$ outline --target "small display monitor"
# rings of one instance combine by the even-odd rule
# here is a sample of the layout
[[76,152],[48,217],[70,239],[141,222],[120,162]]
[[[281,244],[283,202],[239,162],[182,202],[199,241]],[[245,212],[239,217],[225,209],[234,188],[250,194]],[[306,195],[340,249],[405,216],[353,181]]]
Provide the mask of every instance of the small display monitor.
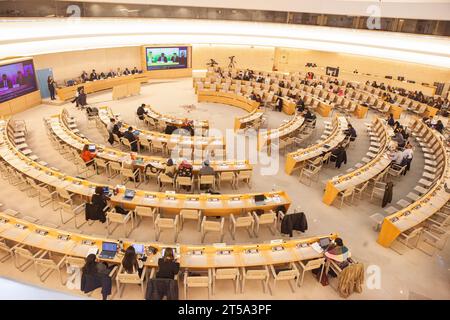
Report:
[[102,245],[102,251],[106,251],[115,252],[117,251],[117,243],[111,242],[103,242]]
[[133,199],[135,195],[135,191],[130,189],[126,189],[124,197],[127,199]]
[[142,244],[134,244],[132,245],[135,250],[135,253],[138,254],[143,255],[145,251],[145,246]]

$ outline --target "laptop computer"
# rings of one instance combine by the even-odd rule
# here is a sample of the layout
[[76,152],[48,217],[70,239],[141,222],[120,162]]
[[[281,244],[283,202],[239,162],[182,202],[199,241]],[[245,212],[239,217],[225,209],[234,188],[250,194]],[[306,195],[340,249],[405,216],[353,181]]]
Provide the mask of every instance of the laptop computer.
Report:
[[134,244],[132,245],[135,250],[135,253],[139,255],[143,255],[145,252],[145,246],[142,244]]
[[331,242],[329,238],[322,238],[320,239],[319,240],[319,244],[321,248],[325,250],[326,249],[327,249]]
[[134,130],[133,132],[133,136],[134,135],[136,136],[140,134],[140,131],[138,130]]
[[133,199],[135,195],[135,191],[134,190],[126,189],[125,191],[124,198],[128,200],[129,200]]
[[117,252],[117,247],[118,247],[117,243],[109,242],[103,242],[102,245],[102,250],[99,256],[100,258],[107,259],[114,259],[115,256]]
[[111,192],[108,186],[104,187],[103,188],[103,194],[107,196],[110,196],[111,194]]
[[254,196],[255,204],[258,205],[264,205],[265,203],[265,199],[266,199],[265,195],[256,195]]
[[92,144],[90,144],[88,148],[89,151],[91,152],[95,152],[96,150],[96,145]]

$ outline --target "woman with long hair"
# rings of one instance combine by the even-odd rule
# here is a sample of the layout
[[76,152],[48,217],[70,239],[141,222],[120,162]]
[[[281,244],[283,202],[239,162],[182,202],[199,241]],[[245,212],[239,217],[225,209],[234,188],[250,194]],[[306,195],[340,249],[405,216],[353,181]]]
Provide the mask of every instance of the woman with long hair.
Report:
[[139,276],[141,276],[142,272],[143,269],[138,260],[135,250],[133,246],[130,246],[126,249],[125,254],[122,263],[123,269],[128,273],[132,274],[138,272]]
[[158,271],[156,274],[156,278],[174,279],[175,275],[177,275],[178,274],[180,265],[176,260],[174,256],[173,249],[171,248],[165,248],[164,251],[163,257],[158,260]]

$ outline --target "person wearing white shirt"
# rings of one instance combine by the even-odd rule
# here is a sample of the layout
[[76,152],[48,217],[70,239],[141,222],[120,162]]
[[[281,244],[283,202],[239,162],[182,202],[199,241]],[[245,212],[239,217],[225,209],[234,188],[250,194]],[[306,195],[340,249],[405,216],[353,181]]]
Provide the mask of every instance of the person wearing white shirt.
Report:
[[410,170],[410,166],[413,158],[413,150],[412,145],[408,142],[405,147],[404,151],[402,153],[403,159],[406,159],[406,167],[403,173],[403,175],[406,175],[406,172]]
[[402,162],[403,158],[403,154],[398,148],[396,151],[391,153],[390,156],[391,161],[395,163],[396,164],[400,165]]

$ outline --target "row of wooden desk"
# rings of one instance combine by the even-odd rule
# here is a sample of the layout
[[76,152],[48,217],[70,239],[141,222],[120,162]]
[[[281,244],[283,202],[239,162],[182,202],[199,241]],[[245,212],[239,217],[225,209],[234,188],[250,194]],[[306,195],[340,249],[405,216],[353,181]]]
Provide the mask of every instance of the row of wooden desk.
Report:
[[[232,267],[248,267],[280,264],[318,258],[323,257],[323,253],[313,249],[312,244],[324,238],[336,239],[337,234],[330,234],[321,236],[285,241],[262,243],[253,243],[238,245],[211,245],[165,244],[157,242],[131,242],[127,239],[123,243],[124,249],[134,244],[143,244],[148,256],[144,264],[149,267],[157,267],[159,259],[163,248],[169,247],[178,249],[180,256],[180,267],[191,269],[202,269]],[[0,212],[0,238],[62,255],[85,258],[90,252],[101,251],[103,241],[119,243],[117,239],[101,238],[48,227],[26,221]],[[114,259],[100,259],[108,262],[118,264],[122,262],[123,254],[117,254]],[[153,254],[148,251],[149,246],[157,249],[157,253]]]
[[[145,107],[147,112],[146,116],[150,117],[154,121],[158,123],[158,122],[162,122],[166,124],[170,124],[177,127],[182,127],[184,124],[184,118],[180,118],[173,116],[160,113],[155,110],[150,105],[146,105]],[[207,120],[191,120],[194,128],[209,129],[209,121]]]
[[[96,186],[107,186],[112,190],[118,187],[118,193],[111,197],[111,203],[129,209],[133,209],[137,206],[143,206],[157,208],[163,212],[178,214],[181,209],[194,209],[201,210],[204,215],[210,215],[214,216],[225,215],[232,213],[238,214],[259,209],[264,210],[275,210],[280,207],[289,208],[291,201],[286,192],[282,191],[263,192],[259,193],[233,194],[214,195],[210,194],[201,194],[197,195],[156,192],[152,192],[143,190],[135,190],[135,195],[133,199],[126,199],[124,196],[126,188],[96,183],[86,180],[70,176],[42,165],[30,159],[17,150],[9,139],[3,126],[2,131],[2,144],[0,148],[0,156],[8,165],[12,167],[18,172],[38,182],[47,185],[53,189],[65,189],[69,192],[89,201],[94,191]],[[267,197],[263,204],[256,204],[254,197],[263,194]]]
[[[86,94],[114,88],[115,86],[119,86],[126,85],[133,83],[131,87],[133,94],[137,90],[137,86],[136,82],[141,83],[146,83],[151,77],[145,73],[137,74],[104,79],[100,80],[90,81],[72,86],[57,88],[57,94],[60,100],[68,100],[74,97],[76,92],[79,87],[83,87]],[[140,85],[139,88],[140,91]]]
[[334,148],[346,138],[346,134],[344,132],[348,127],[348,122],[344,116],[336,116],[331,120],[332,128],[329,136],[325,139],[317,143],[306,148],[300,149],[296,151],[292,152],[287,155],[285,167],[285,172],[290,175],[293,171],[298,169],[302,167],[306,161],[310,160],[330,151]]
[[351,172],[344,175],[334,177],[327,182],[323,198],[323,202],[328,205],[331,205],[337,196],[339,192],[355,187],[371,179],[382,172],[384,170],[392,163],[386,152],[390,138],[390,131],[380,118],[375,118],[372,124],[373,131],[376,133],[380,144],[378,152],[372,160],[361,167]]
[[[225,138],[221,136],[211,136],[207,137],[199,136],[188,136],[176,134],[169,135],[167,134],[156,132],[134,127],[126,123],[122,122],[121,131],[126,131],[130,126],[140,131],[139,138],[141,139],[145,138],[150,142],[157,141],[167,146],[172,145],[174,146],[171,148],[190,149],[203,149],[208,150],[221,149],[225,149]],[[110,119],[113,118],[117,119],[117,123],[120,119],[118,116],[114,114],[110,108],[104,106],[99,108],[99,117],[102,122],[106,126],[110,123]]]
[[425,125],[420,119],[415,119],[415,126],[426,129],[427,133],[420,135],[424,138],[429,132],[436,138],[441,152],[444,156],[441,168],[436,174],[440,175],[438,179],[432,184],[429,190],[412,203],[401,210],[393,214],[386,217],[383,221],[377,242],[382,246],[389,247],[400,234],[419,225],[438,211],[450,200],[450,194],[445,189],[444,185],[450,186],[449,163],[448,151],[441,138],[439,133]]
[[[96,157],[100,158],[106,161],[110,161],[137,167],[143,170],[149,164],[158,169],[163,169],[168,159],[163,157],[151,156],[137,155],[133,161],[130,153],[121,151],[113,148],[109,148],[102,145],[96,144],[89,140],[81,137],[72,131],[63,121],[63,114],[59,115],[55,115],[49,119],[49,127],[55,137],[56,137],[62,142],[81,153],[81,152],[85,144],[96,146]],[[214,169],[216,173],[233,171],[234,172],[245,171],[254,169],[247,159],[241,161],[231,160],[227,161],[211,161],[210,166]],[[202,166],[202,160],[196,161],[187,161],[192,164],[194,173],[198,173],[198,172]],[[175,164],[181,163],[182,158],[172,159]]]

